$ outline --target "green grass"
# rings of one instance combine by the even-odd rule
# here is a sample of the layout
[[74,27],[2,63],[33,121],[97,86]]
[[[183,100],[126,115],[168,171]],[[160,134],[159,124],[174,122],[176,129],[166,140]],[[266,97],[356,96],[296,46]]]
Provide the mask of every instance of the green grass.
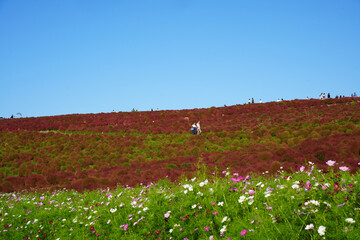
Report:
[[[190,180],[186,179],[174,183],[164,180],[146,186],[142,185],[132,188],[119,186],[115,189],[95,190],[81,193],[64,189],[55,191],[0,194],[0,239],[154,239],[324,239],[357,239],[360,233],[359,223],[360,207],[360,172],[352,175],[348,172],[334,172],[331,166],[328,173],[323,173],[315,167],[310,174],[311,164],[304,171],[291,174],[280,171],[275,177],[265,173],[261,176],[238,176],[228,170],[218,173],[206,173],[206,169],[198,170],[197,177]],[[321,237],[318,231],[321,226],[325,227],[325,234]],[[314,229],[305,230],[313,223]],[[350,223],[350,217],[356,223]]]

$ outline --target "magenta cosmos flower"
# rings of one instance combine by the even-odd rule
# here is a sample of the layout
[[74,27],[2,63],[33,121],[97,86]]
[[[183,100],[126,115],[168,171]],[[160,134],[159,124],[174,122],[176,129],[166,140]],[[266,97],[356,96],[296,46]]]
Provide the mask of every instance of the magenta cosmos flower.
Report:
[[241,235],[244,236],[249,232],[245,229],[242,231],[241,230]]

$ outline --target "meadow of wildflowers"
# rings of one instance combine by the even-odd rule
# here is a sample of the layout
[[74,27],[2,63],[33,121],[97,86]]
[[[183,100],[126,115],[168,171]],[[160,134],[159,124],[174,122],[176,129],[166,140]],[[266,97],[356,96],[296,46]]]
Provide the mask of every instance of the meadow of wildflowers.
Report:
[[[360,202],[360,105],[357,98],[344,98],[323,100],[300,100],[188,110],[83,114],[33,118],[0,119],[0,239],[210,239],[357,239],[360,234],[359,220]],[[189,130],[191,122],[201,120],[202,135],[192,135]]]
[[[360,158],[360,105],[357,98],[341,98],[343,99],[311,100],[300,100],[220,107],[216,108],[184,110],[87,114],[79,114],[34,118],[0,119],[0,192],[10,192],[41,187],[74,189],[78,190],[114,187],[121,185],[135,186],[140,183],[146,184],[167,177],[171,180],[176,180],[182,175],[190,177],[196,169],[196,164],[200,161],[210,169],[223,169],[230,166],[238,174],[273,172],[277,170],[276,162],[281,163],[285,170],[297,169],[307,161],[312,161],[321,169],[326,169],[326,159],[335,159],[352,172],[356,172]],[[201,135],[191,135],[190,130],[191,122],[201,120],[203,131]]]
[[79,192],[72,190],[62,190],[39,192],[23,192],[1,193],[0,198],[0,239],[205,239],[357,239],[360,234],[359,220],[360,212],[360,176],[358,170],[354,175],[336,161],[329,160],[327,169],[323,172],[310,162],[305,166],[301,166],[297,172],[291,173],[280,170],[273,175],[266,174],[242,176],[228,168],[220,172],[206,173],[205,169],[197,172],[196,177],[173,182],[164,180],[145,185],[141,184],[136,187],[118,187],[114,189],[108,189]]

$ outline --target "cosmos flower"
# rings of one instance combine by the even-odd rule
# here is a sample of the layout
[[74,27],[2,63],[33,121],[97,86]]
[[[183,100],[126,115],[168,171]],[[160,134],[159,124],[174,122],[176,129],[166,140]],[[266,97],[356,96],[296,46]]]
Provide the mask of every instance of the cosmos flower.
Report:
[[342,171],[348,171],[351,169],[347,168],[349,167],[343,166],[338,168]]
[[168,212],[164,214],[165,219],[166,218],[169,218],[170,216],[171,211],[168,211]]
[[318,232],[320,236],[321,236],[325,235],[326,229],[326,227],[325,226],[321,226],[318,228]]
[[242,231],[241,230],[241,235],[244,236],[249,232],[245,229]]
[[227,218],[229,217],[225,216],[222,221],[222,223],[226,222],[224,221],[231,220]]
[[334,166],[336,162],[336,161],[329,160],[325,163],[329,166]]
[[314,229],[314,225],[312,223],[308,225],[305,227],[305,230],[310,230]]
[[243,203],[246,199],[246,197],[244,195],[240,197],[238,201],[239,203]]
[[344,220],[348,223],[355,223],[355,220],[351,218],[347,218]]

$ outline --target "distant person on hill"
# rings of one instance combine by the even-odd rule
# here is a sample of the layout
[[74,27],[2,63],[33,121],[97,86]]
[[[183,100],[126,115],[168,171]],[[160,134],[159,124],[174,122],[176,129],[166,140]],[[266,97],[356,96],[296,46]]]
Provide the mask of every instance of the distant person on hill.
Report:
[[201,133],[200,122],[199,120],[196,125],[196,131],[199,136]]
[[12,114],[10,118],[13,119],[14,117]]
[[354,94],[354,97],[357,97],[356,91]]
[[260,99],[259,103],[262,103],[262,100]]
[[254,103],[254,99],[252,97],[252,103]]
[[251,102],[250,98],[248,101],[248,104],[252,103]]
[[193,123],[191,129],[191,130],[194,136],[195,134],[196,136],[197,131],[196,133],[196,127],[197,127],[195,123]]
[[280,102],[280,99],[278,97],[277,102]]
[[328,93],[328,98],[330,98],[330,93]]

